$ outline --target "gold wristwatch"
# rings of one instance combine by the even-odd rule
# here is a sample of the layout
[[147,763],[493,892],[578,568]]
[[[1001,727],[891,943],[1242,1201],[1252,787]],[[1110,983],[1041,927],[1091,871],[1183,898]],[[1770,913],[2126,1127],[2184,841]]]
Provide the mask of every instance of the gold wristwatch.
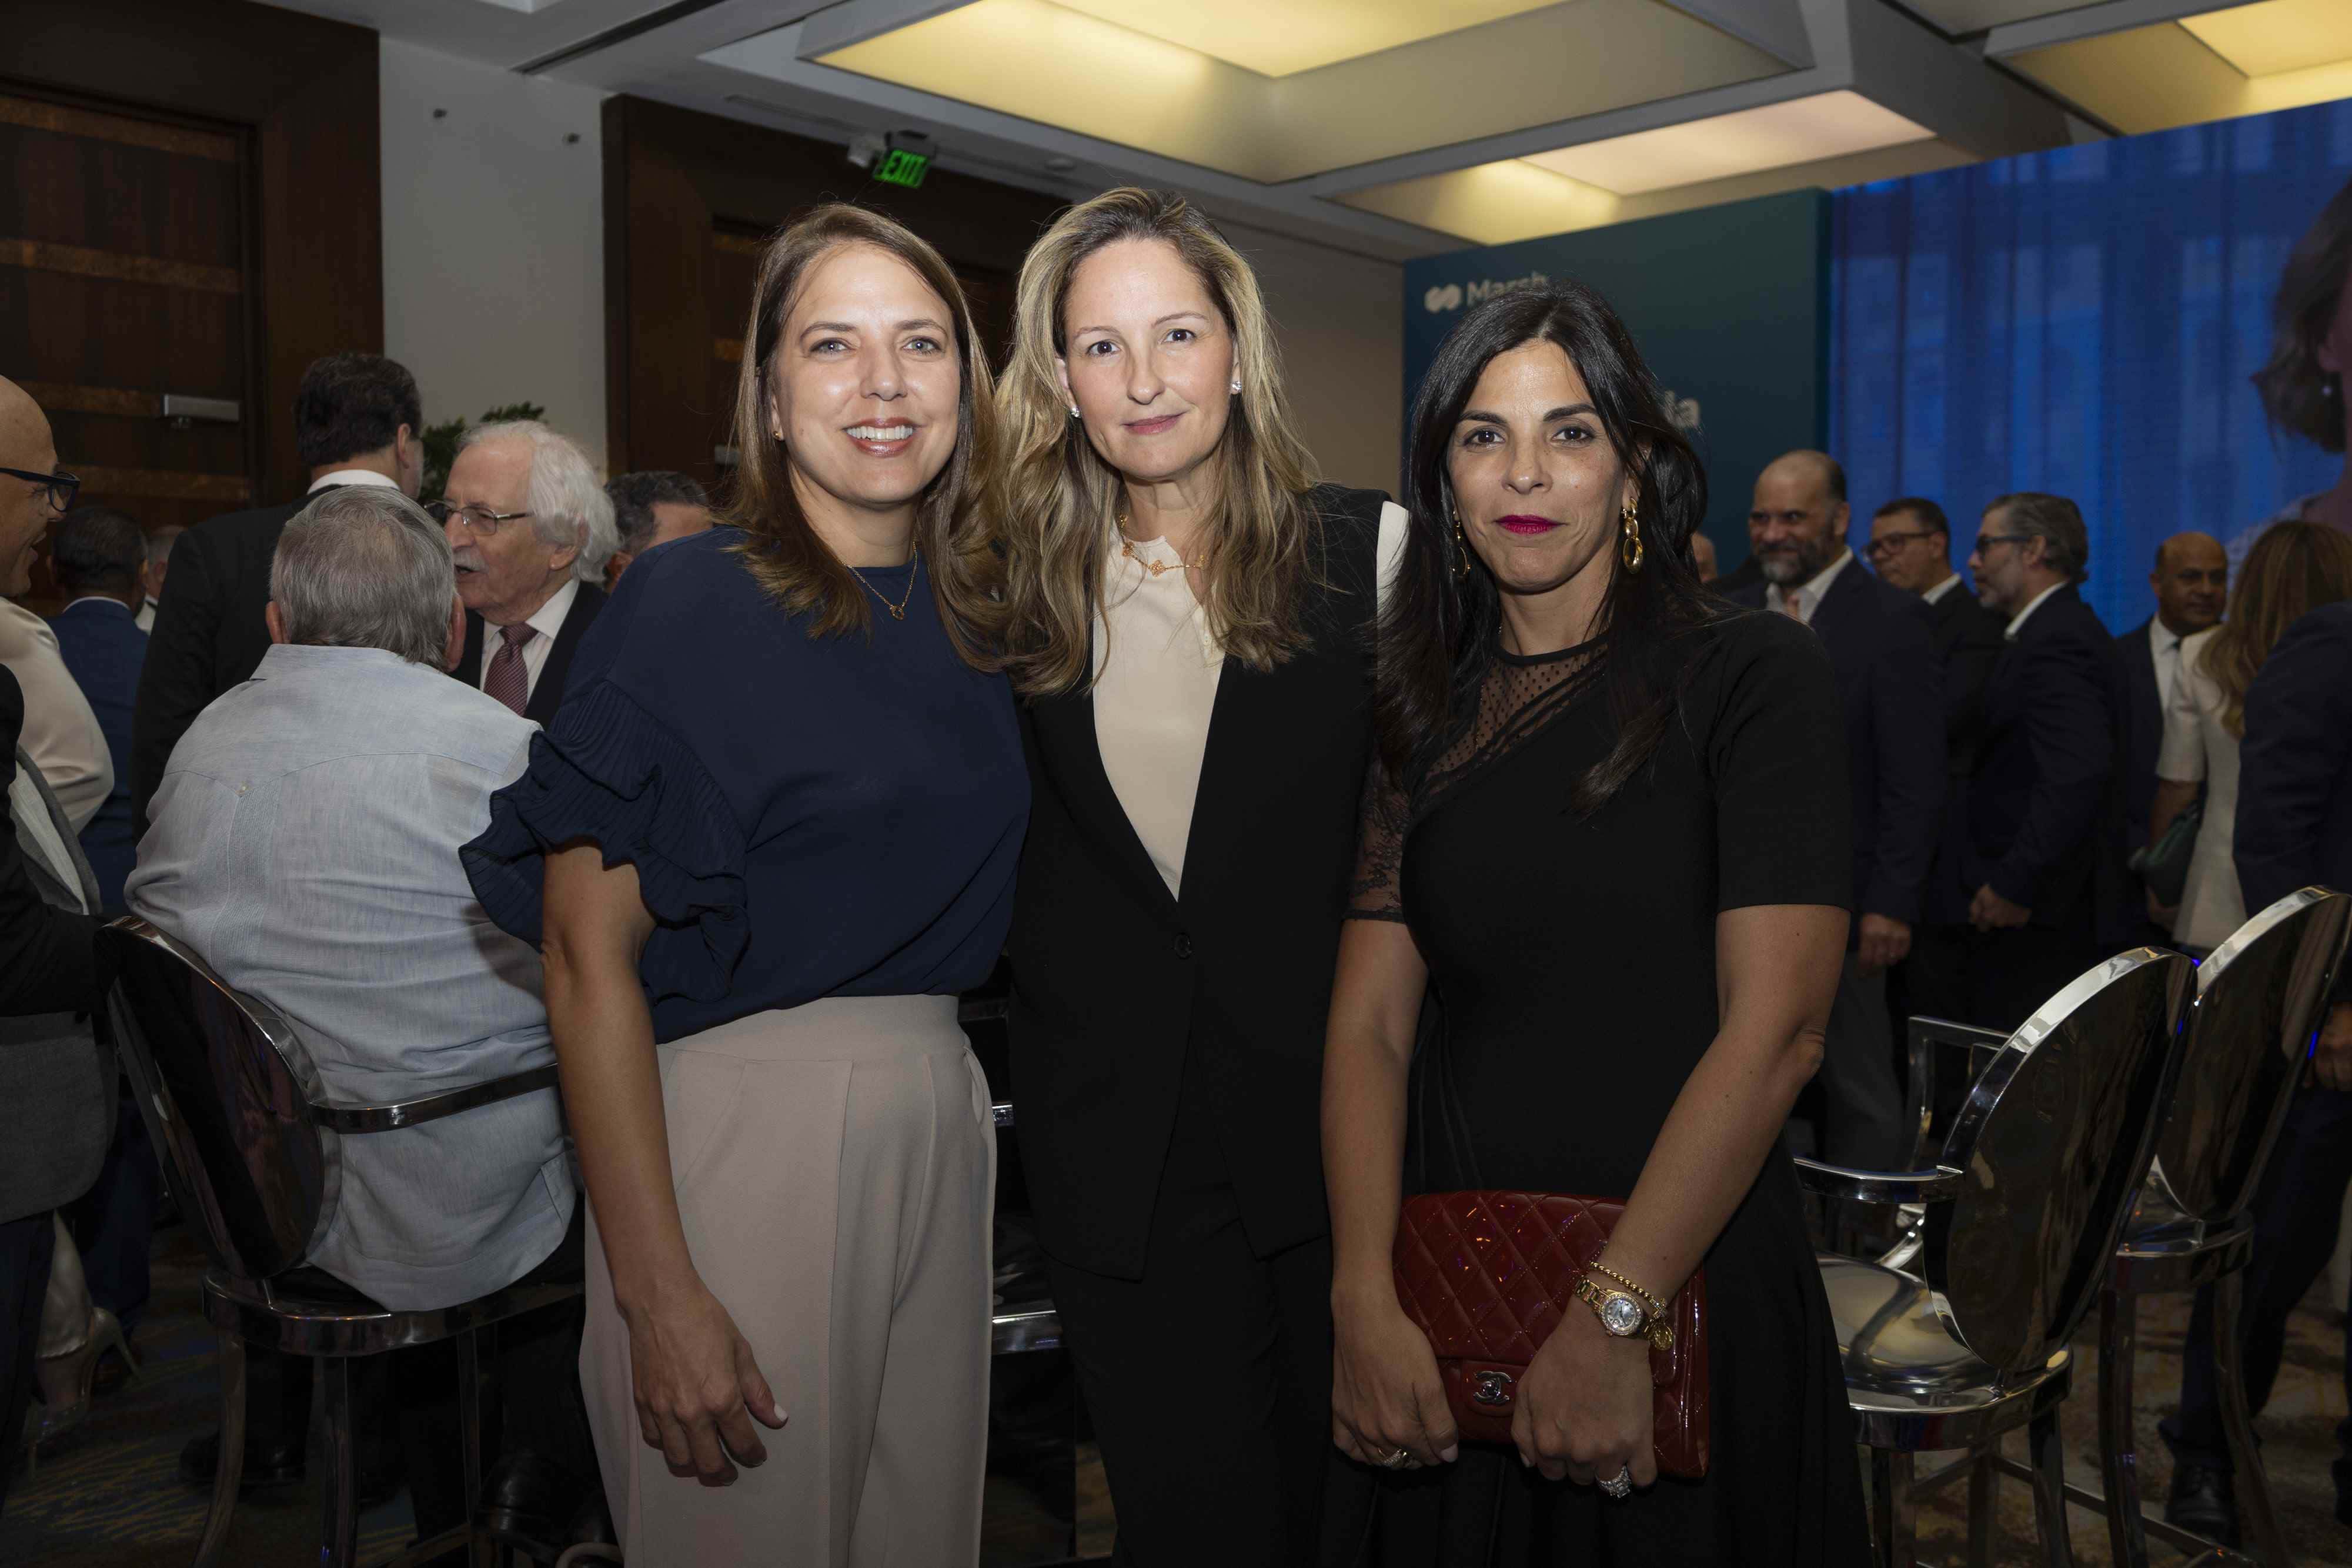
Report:
[[1592,1308],[1605,1332],[1620,1339],[1644,1335],[1654,1352],[1671,1351],[1675,1335],[1663,1312],[1654,1311],[1647,1301],[1632,1291],[1596,1282],[1589,1274],[1579,1281],[1573,1291],[1576,1297]]

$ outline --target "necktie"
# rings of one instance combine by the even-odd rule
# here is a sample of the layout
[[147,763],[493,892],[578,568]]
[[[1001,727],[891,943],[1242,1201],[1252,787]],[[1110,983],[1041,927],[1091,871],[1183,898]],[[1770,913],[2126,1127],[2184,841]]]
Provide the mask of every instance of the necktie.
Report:
[[527,623],[517,623],[500,628],[502,644],[491,658],[483,688],[486,693],[503,703],[519,716],[524,712],[528,693],[527,674],[522,654],[523,648],[536,634],[535,629]]

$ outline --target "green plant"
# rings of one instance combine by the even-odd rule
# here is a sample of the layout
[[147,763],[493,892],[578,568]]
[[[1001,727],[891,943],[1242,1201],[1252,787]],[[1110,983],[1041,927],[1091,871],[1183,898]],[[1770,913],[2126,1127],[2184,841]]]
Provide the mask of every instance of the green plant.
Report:
[[491,408],[478,421],[470,422],[461,418],[426,426],[422,438],[425,455],[420,502],[428,503],[441,498],[461,438],[470,424],[541,419],[545,412],[544,406],[526,402]]

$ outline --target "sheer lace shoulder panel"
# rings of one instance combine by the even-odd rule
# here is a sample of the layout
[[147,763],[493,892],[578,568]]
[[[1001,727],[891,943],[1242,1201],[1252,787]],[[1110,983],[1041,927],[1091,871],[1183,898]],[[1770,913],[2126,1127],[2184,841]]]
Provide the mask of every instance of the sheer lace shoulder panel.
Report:
[[1346,917],[1403,921],[1400,870],[1409,818],[1407,797],[1376,756],[1368,768],[1360,805],[1359,853]]

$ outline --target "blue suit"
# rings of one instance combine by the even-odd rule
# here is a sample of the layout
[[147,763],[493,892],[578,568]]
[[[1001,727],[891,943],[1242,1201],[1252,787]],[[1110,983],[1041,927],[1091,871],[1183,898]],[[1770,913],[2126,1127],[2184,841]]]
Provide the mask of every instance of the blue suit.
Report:
[[124,913],[123,887],[135,859],[137,833],[132,813],[131,735],[132,715],[149,635],[136,627],[133,610],[115,600],[89,596],[71,603],[51,622],[64,663],[89,701],[107,741],[114,770],[114,789],[80,832],[80,841],[99,884],[103,912],[110,916]]

